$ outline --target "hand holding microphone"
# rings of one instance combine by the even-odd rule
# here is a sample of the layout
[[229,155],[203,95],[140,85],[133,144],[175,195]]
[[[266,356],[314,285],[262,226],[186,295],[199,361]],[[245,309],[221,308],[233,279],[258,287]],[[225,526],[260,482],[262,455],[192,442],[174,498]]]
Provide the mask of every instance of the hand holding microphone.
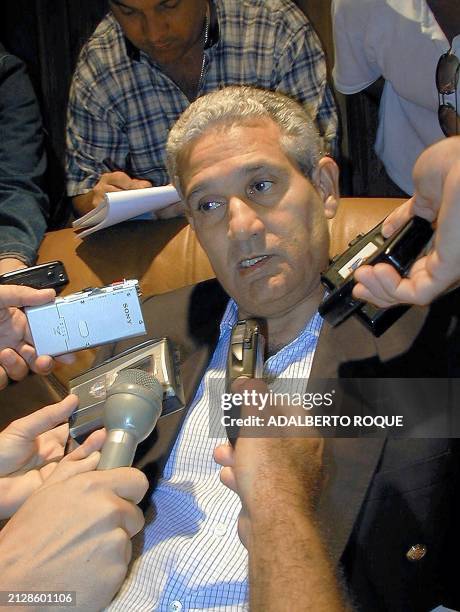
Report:
[[141,370],[135,369],[130,369],[119,372],[116,380],[107,392],[107,397],[104,409],[104,425],[108,432],[106,440],[101,451],[101,458],[97,470],[104,470],[119,467],[131,466],[138,444],[147,438],[154,428],[162,410],[163,389],[159,381],[151,375]]

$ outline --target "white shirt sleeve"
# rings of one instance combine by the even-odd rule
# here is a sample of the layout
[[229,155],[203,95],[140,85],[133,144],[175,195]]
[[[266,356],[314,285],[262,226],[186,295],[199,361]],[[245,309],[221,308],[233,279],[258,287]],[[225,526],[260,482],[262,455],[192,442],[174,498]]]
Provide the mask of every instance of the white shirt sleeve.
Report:
[[373,28],[369,27],[371,20],[375,15],[375,11],[378,0],[332,0],[332,18],[335,53],[335,63],[333,71],[333,77],[336,89],[342,93],[349,94],[358,92],[366,88],[380,77],[382,72],[376,61],[370,37]]

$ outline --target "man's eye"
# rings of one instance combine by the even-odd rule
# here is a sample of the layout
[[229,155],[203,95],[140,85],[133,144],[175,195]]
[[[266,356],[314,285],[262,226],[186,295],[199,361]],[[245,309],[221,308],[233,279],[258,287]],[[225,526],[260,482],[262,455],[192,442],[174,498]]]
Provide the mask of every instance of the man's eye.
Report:
[[223,205],[223,202],[214,200],[209,201],[201,202],[198,207],[198,210],[205,213],[208,212],[215,210],[219,208]]
[[179,5],[180,1],[181,0],[164,0],[160,5],[162,8],[171,9],[175,8]]
[[249,194],[264,193],[268,191],[269,191],[273,184],[273,182],[271,181],[266,180],[264,181],[259,181],[254,183],[250,185],[249,190]]
[[122,5],[118,5],[118,7],[121,13],[126,16],[130,16],[134,14],[134,10],[128,7]]

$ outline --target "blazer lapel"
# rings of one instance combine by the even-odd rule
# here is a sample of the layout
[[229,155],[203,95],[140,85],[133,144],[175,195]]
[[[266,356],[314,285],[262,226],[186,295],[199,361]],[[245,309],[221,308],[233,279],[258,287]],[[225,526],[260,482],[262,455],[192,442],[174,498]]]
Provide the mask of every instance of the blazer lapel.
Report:
[[[361,323],[352,317],[335,329],[325,323],[319,340],[309,379],[355,379],[373,377],[401,377],[400,356],[408,353],[413,347],[414,339],[418,338],[426,320],[428,309],[413,307],[380,338],[374,338]],[[333,558],[338,563],[349,539],[372,478],[376,470],[385,445],[385,438],[331,438],[325,442],[325,471],[328,476],[319,505],[319,518]],[[342,385],[343,400],[339,412],[352,414],[355,399],[347,390],[353,387],[349,384]],[[419,365],[417,354],[409,358],[417,369]]]
[[328,438],[325,443],[325,455],[324,459],[326,480],[321,496],[318,511],[321,528],[328,545],[328,550],[334,563],[338,564],[346,546],[356,521],[370,483],[379,461],[385,442],[385,438]]
[[[328,545],[328,549],[334,562],[338,563],[350,536],[373,475],[375,471],[385,443],[385,439],[363,438],[327,438],[325,442],[325,469],[326,479],[320,500],[318,511],[321,528]],[[369,359],[375,356],[377,352],[375,340],[358,321],[351,319],[341,326],[333,329],[325,322],[321,333],[313,362],[309,381],[313,384],[315,380],[326,379],[335,380],[340,377],[341,366],[345,363],[349,364],[364,359]]]

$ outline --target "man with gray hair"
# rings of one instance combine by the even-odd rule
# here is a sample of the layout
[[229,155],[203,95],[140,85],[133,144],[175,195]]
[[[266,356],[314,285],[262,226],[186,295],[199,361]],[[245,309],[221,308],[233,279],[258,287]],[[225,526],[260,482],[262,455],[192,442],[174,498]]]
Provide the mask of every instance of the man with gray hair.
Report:
[[[148,299],[143,307],[152,337],[166,336],[179,347],[186,404],[183,414],[160,418],[156,442],[140,456],[138,465],[161,474],[147,514],[143,539],[134,543],[134,560],[128,577],[110,609],[209,610],[247,610],[247,553],[236,537],[240,501],[231,489],[237,490],[244,506],[238,529],[249,550],[250,602],[255,610],[340,610],[344,606],[331,566],[340,565],[354,598],[364,610],[427,610],[441,603],[457,606],[459,601],[450,572],[455,565],[455,517],[459,507],[454,482],[458,475],[458,445],[450,440],[328,439],[324,445],[315,438],[237,440],[234,458],[229,458],[225,446],[216,451],[216,459],[226,467],[221,476],[230,489],[223,487],[212,454],[217,443],[227,441],[220,427],[222,395],[226,392],[226,369],[232,329],[238,320],[256,317],[266,322],[267,351],[262,380],[245,383],[266,393],[280,380],[288,380],[291,393],[305,393],[306,380],[370,377],[440,377],[459,374],[452,357],[459,342],[458,291],[429,309],[413,308],[379,341],[352,319],[333,329],[316,312],[323,294],[318,274],[328,264],[328,219],[333,219],[339,202],[337,165],[321,152],[322,146],[309,117],[295,102],[280,94],[244,87],[231,87],[198,99],[187,109],[170,133],[167,149],[169,174],[184,199],[188,219],[212,264],[217,279]],[[322,460],[328,475],[316,506]],[[113,354],[133,344],[125,341],[111,350]]]

